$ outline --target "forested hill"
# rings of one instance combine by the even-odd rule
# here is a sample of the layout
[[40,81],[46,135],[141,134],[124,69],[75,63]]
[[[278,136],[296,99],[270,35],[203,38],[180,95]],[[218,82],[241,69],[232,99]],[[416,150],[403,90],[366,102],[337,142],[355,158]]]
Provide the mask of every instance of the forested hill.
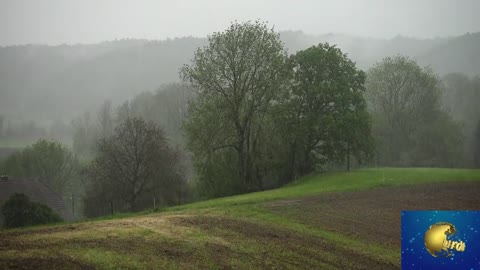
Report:
[[[131,98],[137,93],[158,88],[161,84],[178,81],[178,69],[190,60],[196,48],[205,44],[207,39],[187,37],[161,41],[133,40],[120,40],[91,45],[67,45],[55,46],[29,45],[0,47],[0,114],[12,118],[34,120],[68,120],[87,110],[97,108],[99,104],[108,98],[117,104]],[[366,38],[332,34],[317,36],[308,35],[301,32],[290,31],[281,33],[283,41],[291,53],[321,42],[336,44],[363,69],[367,69],[384,57],[399,54],[415,57],[421,65],[431,65],[433,69],[441,75],[454,72],[476,75],[480,74],[480,33],[462,35],[457,37],[422,40],[403,37],[397,37],[389,40]]]
[[17,116],[22,116],[26,119],[41,120],[54,119],[60,115],[66,120],[70,119],[89,109],[96,109],[104,100],[109,99],[116,103],[123,102],[131,98],[136,94],[143,91],[154,90],[164,83],[178,81],[178,70],[181,65],[188,62],[193,55],[195,48],[206,43],[206,39],[188,38],[183,38],[174,40],[158,41],[132,40],[123,40],[90,45],[56,46],[55,47],[31,45],[0,48],[0,113],[10,118]]

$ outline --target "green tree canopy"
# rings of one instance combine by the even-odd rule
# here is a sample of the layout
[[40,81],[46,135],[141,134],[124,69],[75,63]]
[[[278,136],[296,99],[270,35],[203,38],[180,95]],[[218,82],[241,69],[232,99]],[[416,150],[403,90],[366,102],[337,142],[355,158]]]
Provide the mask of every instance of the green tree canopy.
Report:
[[365,76],[364,72],[356,68],[355,64],[339,49],[326,43],[310,47],[291,56],[289,60],[289,69],[293,72],[293,76],[288,93],[280,104],[277,115],[283,129],[282,133],[286,140],[286,145],[290,148],[288,152],[291,171],[289,176],[308,173],[312,171],[316,165],[323,164],[328,161],[349,160],[350,153],[354,154],[358,160],[363,160],[371,151],[370,124],[365,101],[363,97]]
[[[464,136],[463,146],[464,152],[462,165],[468,166],[472,166],[474,162],[475,153],[474,153],[476,137],[475,132],[480,114],[480,106],[477,105],[480,103],[480,76],[470,77],[466,75],[458,73],[454,73],[452,74],[448,74],[442,77],[442,106],[452,117],[456,121],[461,124],[461,126]],[[462,147],[458,144],[458,148]]]
[[3,165],[5,173],[14,177],[24,177],[37,179],[47,185],[54,191],[62,195],[67,185],[73,178],[79,165],[77,160],[71,152],[63,145],[55,141],[49,141],[42,139],[31,145],[13,154],[5,160]]
[[363,94],[365,76],[345,54],[333,46],[322,44],[310,48],[288,58],[278,35],[262,22],[233,23],[226,31],[210,35],[208,46],[197,50],[191,64],[184,67],[181,72],[183,80],[192,86],[195,94],[190,106],[185,126],[188,148],[192,151],[200,189],[208,196],[217,196],[263,189],[293,180],[295,176],[311,172],[317,165],[332,161],[344,160],[352,154],[359,160],[364,159],[371,150],[370,125]]
[[445,165],[452,166],[458,155],[454,149],[461,140],[460,129],[447,114],[441,111],[440,96],[440,81],[430,68],[421,68],[416,61],[404,56],[386,57],[369,70],[366,83],[369,106],[374,120],[373,129],[377,144],[377,159],[380,164],[394,166],[438,166]]
[[234,23],[224,32],[215,33],[210,36],[208,45],[196,51],[191,64],[183,67],[181,71],[182,79],[194,87],[195,99],[190,105],[189,114],[185,126],[189,149],[193,152],[195,165],[199,179],[205,183],[211,183],[212,187],[224,185],[226,176],[231,179],[230,193],[255,190],[261,188],[261,177],[255,169],[259,156],[259,141],[267,112],[280,93],[285,81],[285,69],[286,53],[278,35],[264,23],[258,22]]

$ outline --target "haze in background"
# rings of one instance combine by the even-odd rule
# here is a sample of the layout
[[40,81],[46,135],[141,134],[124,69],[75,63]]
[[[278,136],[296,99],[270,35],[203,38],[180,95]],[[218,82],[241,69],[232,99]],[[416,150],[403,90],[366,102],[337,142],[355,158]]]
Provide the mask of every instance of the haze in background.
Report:
[[[392,1],[369,0],[357,1],[219,1],[139,1],[121,0],[115,1],[25,0],[9,1],[0,0],[0,146],[19,147],[30,144],[39,138],[53,138],[70,144],[73,123],[95,123],[100,106],[106,102],[110,105],[113,113],[126,102],[144,98],[148,99],[160,89],[159,99],[166,104],[176,104],[177,94],[183,97],[179,87],[179,68],[190,62],[196,49],[208,43],[206,36],[216,31],[224,31],[233,21],[264,20],[278,32],[289,54],[320,43],[334,44],[351,58],[361,70],[366,71],[387,56],[403,55],[414,58],[422,66],[429,65],[439,77],[454,73],[460,73],[470,77],[480,75],[480,23],[475,13],[480,9],[480,1]],[[180,121],[173,121],[174,125],[160,121],[162,125],[173,126],[171,134],[176,134]],[[464,102],[448,101],[461,109]],[[167,113],[157,113],[168,119],[173,118]]]
[[44,44],[55,45],[62,44],[91,43],[124,38],[162,39],[186,36],[203,37],[210,33],[225,29],[232,20],[265,20],[274,25],[278,31],[293,30],[300,30],[308,34],[339,33],[366,37],[391,38],[399,35],[420,38],[455,36],[480,30],[477,15],[480,8],[480,1],[474,0],[455,1],[451,0],[394,1],[372,0],[329,1],[307,0],[302,1],[256,0],[228,1],[220,0],[198,1],[194,0],[182,1],[90,0],[75,1],[71,0],[41,0],[37,1],[17,0],[0,0],[0,46],[20,44]]

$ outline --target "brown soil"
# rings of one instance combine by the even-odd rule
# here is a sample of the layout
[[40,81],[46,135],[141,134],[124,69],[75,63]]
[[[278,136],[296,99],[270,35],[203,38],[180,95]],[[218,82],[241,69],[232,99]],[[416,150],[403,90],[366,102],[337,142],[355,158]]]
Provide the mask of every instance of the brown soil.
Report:
[[[344,269],[398,269],[398,265],[380,261],[376,258],[359,254],[352,250],[335,245],[319,237],[308,236],[266,224],[253,222],[241,219],[207,214],[201,215],[153,216],[92,224],[78,224],[39,229],[34,231],[18,231],[1,234],[0,252],[8,250],[26,251],[39,250],[49,250],[53,252],[76,247],[98,250],[106,250],[140,259],[155,265],[155,258],[167,258],[178,263],[180,269],[235,269],[241,266],[251,265],[257,269],[317,269],[321,268]],[[57,255],[50,255],[46,258],[37,257],[22,259],[0,258],[0,269],[95,269],[81,261],[76,261],[59,253]],[[123,228],[138,227],[161,231],[166,229],[163,220],[168,220],[169,227],[191,229],[208,236],[208,241],[197,241],[183,235],[164,237],[153,232],[152,236],[133,235],[128,237],[118,237],[108,234],[112,225],[119,229]],[[48,238],[41,241],[24,239],[28,235],[63,233],[67,231],[76,231],[91,230],[94,225],[96,230],[105,231],[106,236],[91,238],[71,238],[64,242]]]
[[400,211],[405,210],[480,210],[480,183],[468,182],[460,183],[429,184],[410,186],[380,188],[363,191],[335,193],[303,198],[296,200],[284,200],[266,204],[265,207],[276,213],[288,216],[308,225],[317,226],[333,231],[355,236],[364,239],[382,243],[396,247],[400,247]]
[[[175,263],[180,269],[233,269],[250,265],[254,268],[265,269],[399,269],[399,264],[394,265],[380,260],[373,255],[368,255],[334,244],[319,237],[309,236],[269,224],[259,223],[250,220],[209,214],[201,215],[201,211],[195,214],[163,214],[89,223],[84,223],[0,233],[0,269],[95,269],[82,260],[62,254],[62,250],[81,248],[110,251],[150,265],[158,265],[162,258]],[[480,209],[480,183],[447,183],[438,184],[381,188],[357,192],[348,192],[327,194],[295,200],[285,200],[264,204],[266,208],[281,215],[286,215],[310,226],[323,228],[369,241],[385,243],[392,249],[399,248],[400,211],[408,209]],[[8,250],[31,254],[26,259],[2,257],[1,253]],[[45,258],[39,257],[29,251],[48,251],[49,256]],[[38,237],[52,234],[52,237]]]
[[21,259],[0,259],[0,269],[22,269],[26,270],[49,269],[64,269],[81,270],[85,270],[96,269],[88,265],[82,264],[78,262],[69,260],[69,259],[61,257],[51,258],[43,259],[39,258]]
[[[271,268],[274,263],[274,268],[315,269],[319,262],[331,268],[338,269],[398,269],[398,266],[377,260],[376,258],[371,258],[348,249],[343,248],[328,242],[321,238],[317,237],[301,235],[294,232],[261,224],[254,223],[236,219],[217,216],[191,216],[186,218],[176,217],[176,223],[182,226],[191,226],[200,228],[211,235],[219,236],[231,242],[235,242],[235,239],[251,239],[259,244],[268,246],[267,251],[255,255],[243,253],[233,250],[225,250],[220,248],[217,258],[245,257],[251,260],[257,260],[262,269]],[[275,262],[267,262],[272,252],[278,253],[275,257]],[[295,254],[293,258],[291,254]]]

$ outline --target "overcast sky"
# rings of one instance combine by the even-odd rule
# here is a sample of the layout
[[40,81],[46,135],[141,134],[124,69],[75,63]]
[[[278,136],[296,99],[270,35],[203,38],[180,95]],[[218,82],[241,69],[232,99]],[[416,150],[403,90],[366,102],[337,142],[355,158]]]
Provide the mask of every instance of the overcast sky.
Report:
[[7,45],[33,43],[52,44],[94,43],[106,40],[129,38],[161,39],[186,36],[205,36],[211,32],[223,30],[234,20],[266,20],[278,30],[299,30],[311,34],[340,33],[362,36],[391,38],[397,35],[424,38],[451,36],[480,31],[480,0],[329,0],[299,0],[295,1],[271,0],[189,0],[171,1],[159,0],[153,1],[139,0],[0,0],[0,45]]

